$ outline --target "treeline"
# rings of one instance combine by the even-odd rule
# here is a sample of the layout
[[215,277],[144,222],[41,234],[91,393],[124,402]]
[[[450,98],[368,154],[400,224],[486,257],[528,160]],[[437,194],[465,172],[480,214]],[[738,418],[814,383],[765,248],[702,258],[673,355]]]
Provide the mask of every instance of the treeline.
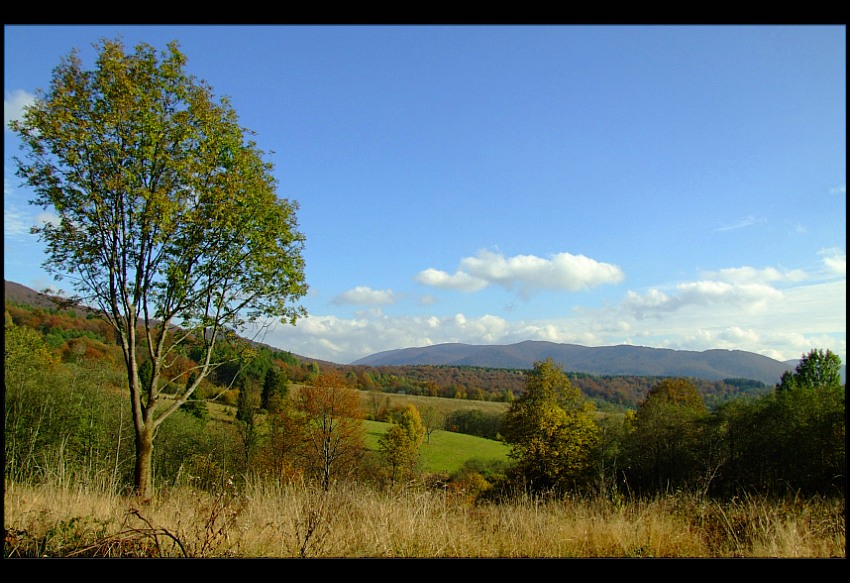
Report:
[[688,379],[664,379],[654,386],[636,410],[631,410],[621,417],[606,416],[601,419],[597,476],[590,476],[590,482],[606,482],[615,491],[649,494],[685,491],[725,498],[755,492],[772,495],[804,494],[844,497],[846,490],[845,415],[845,387],[840,382],[840,359],[829,351],[813,350],[802,360],[795,373],[786,373],[778,385],[762,395],[739,397],[710,408]]
[[[413,395],[501,402],[510,403],[524,391],[528,371],[521,369],[504,369],[484,367],[441,365],[356,366],[352,365],[328,365],[345,372],[352,383],[360,389]],[[602,409],[635,409],[652,387],[664,377],[628,375],[596,375],[566,371],[569,380]],[[693,378],[691,381],[709,404],[713,406],[743,395],[757,395],[767,393],[770,388],[761,381],[746,379],[727,379],[715,381]]]

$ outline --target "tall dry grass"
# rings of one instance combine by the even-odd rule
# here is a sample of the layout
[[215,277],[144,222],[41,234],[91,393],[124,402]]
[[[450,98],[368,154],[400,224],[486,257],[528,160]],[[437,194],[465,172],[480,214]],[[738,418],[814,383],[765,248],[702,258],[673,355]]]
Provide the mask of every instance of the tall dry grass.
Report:
[[215,495],[186,488],[161,492],[155,501],[141,507],[134,500],[79,484],[35,486],[6,482],[4,504],[5,556],[289,557],[845,557],[844,500],[777,501],[749,498],[722,503],[682,496],[616,503],[606,499],[545,501],[521,496],[509,504],[469,504],[434,491],[406,490],[391,493],[349,483],[326,492],[304,482],[282,486],[257,481],[240,490],[226,489]]

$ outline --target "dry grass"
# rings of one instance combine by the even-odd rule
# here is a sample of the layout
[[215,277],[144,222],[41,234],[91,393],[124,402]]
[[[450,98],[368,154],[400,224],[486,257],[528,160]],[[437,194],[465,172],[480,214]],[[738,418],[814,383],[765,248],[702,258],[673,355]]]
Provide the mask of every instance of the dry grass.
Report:
[[845,557],[844,500],[772,502],[752,499],[725,504],[674,497],[615,505],[605,499],[544,501],[524,497],[506,505],[471,505],[453,500],[442,493],[411,490],[389,493],[349,484],[326,493],[309,485],[295,484],[282,487],[262,483],[250,484],[243,493],[227,490],[216,495],[184,489],[161,493],[155,502],[140,507],[131,499],[71,486],[28,486],[7,482],[4,502],[5,556],[340,557]]

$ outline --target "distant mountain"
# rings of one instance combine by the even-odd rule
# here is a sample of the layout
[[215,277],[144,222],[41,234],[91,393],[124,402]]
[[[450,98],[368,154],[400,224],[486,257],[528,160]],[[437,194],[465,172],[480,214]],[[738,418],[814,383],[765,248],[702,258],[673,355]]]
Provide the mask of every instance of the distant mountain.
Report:
[[[357,360],[350,365],[370,366],[439,365],[513,369],[531,369],[534,363],[550,357],[567,372],[585,373],[600,376],[611,375],[693,377],[712,381],[733,378],[757,380],[771,386],[779,382],[784,371],[794,370],[800,360],[779,361],[750,352],[714,349],[700,352],[653,348],[627,345],[594,347],[538,341],[525,341],[508,345],[478,345],[451,343],[384,351]],[[17,283],[5,281],[4,300],[44,308],[54,308],[63,301],[61,297],[55,299]],[[294,355],[301,360],[330,365],[334,363]],[[846,377],[846,365],[842,364],[842,383]]]
[[716,349],[699,352],[625,345],[594,347],[538,341],[525,341],[508,345],[475,345],[455,343],[384,351],[359,359],[351,364],[367,366],[398,365],[440,365],[524,369],[532,368],[533,363],[550,357],[566,371],[600,375],[671,376],[718,380],[730,378],[742,378],[761,381],[770,386],[778,383],[785,371],[793,371],[798,361],[781,362],[761,355],[745,351]]

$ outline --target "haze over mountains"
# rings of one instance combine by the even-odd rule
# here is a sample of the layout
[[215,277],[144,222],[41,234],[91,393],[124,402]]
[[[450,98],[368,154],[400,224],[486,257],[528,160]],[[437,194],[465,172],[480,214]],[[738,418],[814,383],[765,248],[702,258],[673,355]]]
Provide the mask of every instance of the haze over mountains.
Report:
[[536,362],[550,357],[566,371],[600,375],[671,376],[721,380],[731,378],[743,378],[761,381],[771,386],[779,382],[784,372],[795,368],[797,361],[782,362],[751,352],[719,349],[697,352],[626,345],[594,347],[538,341],[525,341],[508,345],[473,345],[456,343],[383,351],[355,361],[353,365],[377,366],[386,365],[441,365],[528,369]]
[[[739,378],[757,380],[771,386],[778,383],[784,371],[793,371],[799,361],[780,361],[748,351],[715,349],[701,352],[624,345],[595,347],[539,341],[524,341],[508,345],[478,345],[450,343],[382,351],[354,361],[351,365],[375,366],[430,365],[463,366],[515,369],[531,369],[534,363],[550,357],[567,372],[585,373],[600,376],[613,375],[690,377],[712,380]],[[54,303],[44,294],[10,281],[5,281],[5,299],[38,307],[55,307]],[[846,364],[842,364],[841,375],[843,383],[846,378]],[[284,351],[286,347],[273,347]]]

